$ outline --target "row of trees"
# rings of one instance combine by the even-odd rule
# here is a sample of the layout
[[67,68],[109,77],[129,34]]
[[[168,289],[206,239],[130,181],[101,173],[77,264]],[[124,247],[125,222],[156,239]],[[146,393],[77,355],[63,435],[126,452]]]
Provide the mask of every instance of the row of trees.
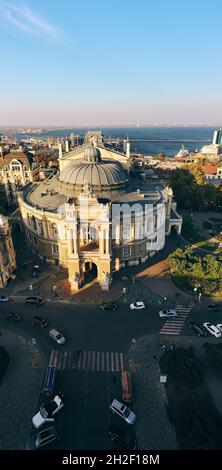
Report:
[[212,184],[205,181],[204,174],[201,166],[197,164],[193,164],[181,169],[176,169],[172,174],[170,178],[170,184],[173,190],[174,196],[179,208],[185,209],[200,210],[204,211],[209,210],[216,210],[222,208],[222,187],[216,187]]

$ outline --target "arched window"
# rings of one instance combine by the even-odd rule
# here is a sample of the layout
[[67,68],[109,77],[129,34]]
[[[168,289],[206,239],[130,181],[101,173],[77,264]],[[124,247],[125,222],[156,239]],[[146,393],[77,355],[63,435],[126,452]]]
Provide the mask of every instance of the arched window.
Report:
[[10,170],[13,171],[21,171],[21,163],[17,160],[12,160],[10,164]]

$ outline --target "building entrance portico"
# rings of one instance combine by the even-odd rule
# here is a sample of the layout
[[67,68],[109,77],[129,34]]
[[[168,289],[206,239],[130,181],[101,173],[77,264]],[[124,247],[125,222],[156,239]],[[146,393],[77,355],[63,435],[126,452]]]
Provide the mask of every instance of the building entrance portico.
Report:
[[97,266],[94,262],[90,261],[86,261],[83,265],[83,284],[87,284],[93,281],[97,280],[98,274],[98,270]]

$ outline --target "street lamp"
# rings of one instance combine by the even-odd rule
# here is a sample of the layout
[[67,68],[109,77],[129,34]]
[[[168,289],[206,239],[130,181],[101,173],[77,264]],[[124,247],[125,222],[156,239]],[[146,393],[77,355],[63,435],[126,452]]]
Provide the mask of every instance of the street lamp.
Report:
[[197,294],[196,303],[198,302],[200,305],[201,301],[202,293],[200,289],[202,287],[199,285],[200,286],[195,286],[194,289],[193,289],[196,294]]

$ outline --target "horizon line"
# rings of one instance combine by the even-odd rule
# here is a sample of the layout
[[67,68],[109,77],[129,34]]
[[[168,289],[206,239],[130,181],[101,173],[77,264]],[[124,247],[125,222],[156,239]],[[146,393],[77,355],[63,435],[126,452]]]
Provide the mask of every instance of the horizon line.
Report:
[[0,125],[0,129],[21,129],[23,130],[28,128],[31,129],[50,129],[48,130],[55,129],[73,129],[90,128],[88,127],[95,128],[146,128],[150,127],[154,128],[159,127],[205,127],[222,126],[222,121],[212,122],[194,122],[188,123],[184,122],[172,123],[164,123],[136,124],[118,124],[120,123],[112,124],[94,124],[74,125],[68,124],[64,125],[36,124],[20,124]]

